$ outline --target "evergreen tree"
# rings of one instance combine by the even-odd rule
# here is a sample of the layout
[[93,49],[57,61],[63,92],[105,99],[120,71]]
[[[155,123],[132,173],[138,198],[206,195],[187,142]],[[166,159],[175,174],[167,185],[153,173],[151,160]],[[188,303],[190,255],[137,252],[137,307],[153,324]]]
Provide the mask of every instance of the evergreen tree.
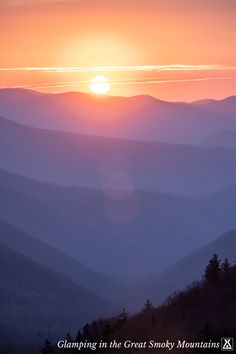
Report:
[[[79,329],[75,338],[75,341],[79,343],[84,341],[85,339],[80,330]],[[82,348],[80,351],[81,354],[86,353],[89,351],[85,348]],[[73,351],[76,353],[78,353],[78,350],[76,349]],[[85,330],[85,335],[86,333],[86,328]],[[70,349],[70,353],[72,354],[71,351]],[[88,336],[88,333],[87,334]]]
[[44,345],[41,350],[41,353],[44,354],[54,354],[55,352],[54,346],[51,343],[48,339],[46,339]]
[[121,313],[118,316],[117,322],[118,326],[118,328],[122,326],[127,322],[128,318],[128,314],[124,308]]
[[128,314],[124,308],[123,309],[118,318],[120,323],[124,323],[127,322],[128,318]]
[[89,324],[86,324],[83,328],[83,337],[84,339],[91,340],[93,336],[92,335],[91,329]]
[[214,255],[210,261],[209,262],[205,270],[204,277],[205,282],[209,284],[213,284],[217,283],[220,277],[221,273],[221,269],[220,262],[219,258],[217,254],[214,254]]
[[67,332],[66,337],[67,342],[73,342],[72,336],[71,336],[69,332],[68,334]]
[[152,310],[154,308],[152,304],[148,298],[144,305],[143,311],[146,312]]
[[225,275],[225,276],[229,274],[230,268],[230,264],[227,258],[225,258],[224,262],[223,262],[221,267],[223,275]]
[[80,330],[78,330],[76,337],[76,342],[80,342],[83,341],[83,337]]

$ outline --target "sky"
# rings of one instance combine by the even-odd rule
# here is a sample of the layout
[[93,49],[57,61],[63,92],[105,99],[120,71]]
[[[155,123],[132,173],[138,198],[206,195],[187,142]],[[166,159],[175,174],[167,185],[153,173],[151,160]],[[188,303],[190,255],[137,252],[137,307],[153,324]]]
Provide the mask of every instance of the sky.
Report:
[[97,74],[106,76],[110,82],[112,95],[129,96],[139,94],[148,94],[162,99],[174,101],[190,101],[207,98],[219,99],[236,93],[236,0],[230,0],[118,0],[0,0],[0,41],[2,49],[0,59],[0,87],[24,87],[47,92],[76,91],[89,92],[89,82]]

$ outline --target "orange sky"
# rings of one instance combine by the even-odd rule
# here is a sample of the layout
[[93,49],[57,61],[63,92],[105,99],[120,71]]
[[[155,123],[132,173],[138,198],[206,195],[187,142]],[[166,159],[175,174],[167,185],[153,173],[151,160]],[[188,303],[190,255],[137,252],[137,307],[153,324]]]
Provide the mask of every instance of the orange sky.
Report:
[[109,78],[112,87],[111,94],[125,95],[142,94],[150,94],[166,100],[182,100],[189,101],[207,97],[218,98],[236,94],[236,1],[232,0],[118,0],[80,0],[74,1],[66,0],[0,0],[0,41],[2,49],[0,59],[0,87],[20,86],[55,92],[69,90],[88,91],[89,81],[96,73],[94,67],[103,67],[100,72]]

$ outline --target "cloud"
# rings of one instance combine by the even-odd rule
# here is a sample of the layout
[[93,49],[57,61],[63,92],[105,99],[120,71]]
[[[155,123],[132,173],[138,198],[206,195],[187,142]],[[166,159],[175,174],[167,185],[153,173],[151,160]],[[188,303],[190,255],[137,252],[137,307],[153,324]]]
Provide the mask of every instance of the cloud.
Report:
[[[141,78],[114,80],[109,80],[113,86],[132,85],[142,85],[165,84],[172,84],[190,82],[199,82],[217,80],[236,80],[236,76],[225,76],[219,77],[203,77],[197,78],[181,79],[183,78],[175,79],[163,79],[159,80],[155,78]],[[0,89],[7,88],[14,88],[36,89],[41,89],[64,88],[71,88],[89,83],[90,81],[85,80],[81,81],[59,81],[51,82],[36,84],[10,86],[4,86],[0,87]]]
[[195,65],[175,64],[170,65],[149,65],[127,66],[104,66],[82,67],[18,67],[0,68],[0,71],[34,71],[38,72],[59,73],[64,73],[95,72],[100,72],[98,71],[107,72],[111,71],[116,72],[122,71],[121,72],[137,71],[141,72],[160,71],[193,71],[226,70],[235,70],[235,67],[229,67],[221,65]]
[[[110,79],[112,86],[117,86],[130,85],[134,86],[139,85],[158,85],[171,84],[186,83],[219,80],[236,80],[236,67],[225,66],[221,65],[207,65],[209,64],[199,65],[173,64],[171,65],[150,65],[128,66],[77,67],[38,67],[0,68],[0,72],[7,72],[12,73],[17,72],[29,72],[54,74],[55,73],[61,74],[70,73],[95,73],[100,71],[105,72],[135,73],[136,72],[141,74],[137,77],[114,79]],[[37,89],[45,89],[68,88],[83,87],[89,84],[88,80],[61,81],[37,82],[37,78],[35,83],[10,86],[2,86],[1,88],[7,88],[12,87],[16,88]],[[183,72],[188,73],[187,77],[183,77]],[[198,72],[197,77],[192,75],[194,72]],[[146,72],[148,77],[142,76]],[[174,77],[170,77],[170,73],[173,73]],[[166,77],[162,74],[166,72]],[[179,72],[179,77],[176,77]]]

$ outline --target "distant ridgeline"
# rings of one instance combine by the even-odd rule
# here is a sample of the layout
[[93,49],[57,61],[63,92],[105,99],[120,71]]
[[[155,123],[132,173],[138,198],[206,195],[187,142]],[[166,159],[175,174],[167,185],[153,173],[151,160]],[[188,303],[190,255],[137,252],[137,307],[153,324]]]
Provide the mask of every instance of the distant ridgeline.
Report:
[[236,337],[236,266],[230,264],[226,257],[222,263],[216,253],[209,262],[201,281],[193,283],[184,290],[173,294],[160,306],[155,308],[148,299],[140,313],[129,317],[125,309],[116,317],[101,319],[85,325],[81,332],[80,329],[74,339],[69,333],[56,344],[52,344],[47,338],[41,349],[42,354],[69,352],[67,353],[90,352],[94,350],[100,353],[115,353],[119,347],[119,353],[135,353],[140,348],[142,353],[156,352],[159,348],[163,352],[176,352],[180,353],[182,349],[188,349],[187,353],[210,349],[211,353],[220,351],[221,337]]

